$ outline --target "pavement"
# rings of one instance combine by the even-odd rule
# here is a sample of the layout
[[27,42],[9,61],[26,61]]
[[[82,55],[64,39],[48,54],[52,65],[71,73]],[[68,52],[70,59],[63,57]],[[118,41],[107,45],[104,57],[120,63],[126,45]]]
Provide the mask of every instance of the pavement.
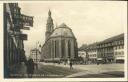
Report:
[[[75,69],[78,69],[88,71],[86,70],[93,72],[94,73],[98,73],[110,71],[124,71],[124,64],[119,64],[113,63],[115,64],[103,64],[95,65],[97,64],[83,65],[73,65],[74,70]],[[63,67],[68,68],[70,68],[68,64],[67,65],[61,64],[45,63],[41,63],[39,64],[46,65],[51,65]]]
[[[116,64],[102,64],[98,65],[94,64],[86,65],[73,65],[73,68],[76,69],[83,70],[80,72],[65,76],[68,78],[71,77],[83,77],[81,76],[87,77],[91,77],[89,76],[95,77],[99,77],[97,76],[102,77],[123,77],[124,75],[124,64],[118,64],[114,63]],[[69,68],[69,65],[58,64],[46,63],[41,63],[44,65],[53,65],[62,67]]]
[[105,72],[96,74],[92,73],[93,74],[86,72],[82,72],[78,74],[76,73],[77,74],[73,74],[65,77],[70,78],[120,78],[124,77],[124,72],[118,71],[113,71],[111,72]]
[[50,63],[46,64],[38,63],[38,69],[35,70],[34,75],[35,73],[37,77],[38,74],[38,77],[43,77],[43,78],[47,77],[48,78],[52,78],[50,77],[55,78],[55,77],[58,78],[62,78],[68,75],[69,75],[80,72],[81,70],[76,69],[72,69],[72,71],[70,68],[56,65],[57,64],[48,64]]
[[[101,78],[99,77],[123,77],[124,75],[124,64],[102,64],[98,65],[94,64],[88,65],[73,65],[73,70],[70,70],[70,69],[69,65],[59,64],[48,63],[44,63],[40,62],[39,64],[38,62],[38,69],[35,69],[34,73],[35,75],[38,74],[36,75],[41,74],[47,74],[51,75],[53,74],[57,75],[58,73],[58,75],[63,74],[63,76],[57,76],[61,78],[65,77],[68,78],[76,77],[79,78],[77,77],[82,78],[86,77],[90,78],[93,77],[93,78],[97,77]],[[12,73],[12,77],[21,78],[27,78],[27,76],[26,67],[24,63],[20,64],[22,65],[16,67],[17,69],[13,75]],[[34,76],[38,78],[38,77],[40,78],[45,76]]]

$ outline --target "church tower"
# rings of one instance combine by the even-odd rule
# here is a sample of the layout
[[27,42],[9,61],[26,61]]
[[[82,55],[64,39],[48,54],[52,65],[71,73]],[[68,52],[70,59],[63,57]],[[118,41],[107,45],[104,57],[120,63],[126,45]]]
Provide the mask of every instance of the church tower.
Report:
[[47,40],[51,34],[53,32],[54,28],[53,20],[51,16],[51,11],[49,9],[48,16],[46,27],[45,37],[45,41],[47,41]]

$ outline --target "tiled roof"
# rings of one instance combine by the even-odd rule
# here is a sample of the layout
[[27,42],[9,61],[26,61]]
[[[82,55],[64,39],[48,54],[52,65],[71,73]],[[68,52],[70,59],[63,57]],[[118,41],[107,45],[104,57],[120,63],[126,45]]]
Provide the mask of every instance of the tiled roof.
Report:
[[111,42],[122,39],[124,39],[124,33],[121,34],[116,36],[114,36],[112,37],[104,40],[100,42],[93,43],[88,45],[84,45],[79,48],[79,50],[82,50],[93,49],[97,48],[98,43],[99,44]]
[[117,40],[124,39],[124,33],[121,34],[116,36],[114,36],[112,37],[104,40],[99,43],[105,43],[112,42]]
[[64,24],[62,24],[54,30],[50,37],[62,36],[67,37],[74,37],[74,35],[72,31],[67,25],[63,23]]
[[97,46],[98,42],[96,42],[88,45],[84,45],[79,48],[79,50],[84,50],[91,49],[95,49]]

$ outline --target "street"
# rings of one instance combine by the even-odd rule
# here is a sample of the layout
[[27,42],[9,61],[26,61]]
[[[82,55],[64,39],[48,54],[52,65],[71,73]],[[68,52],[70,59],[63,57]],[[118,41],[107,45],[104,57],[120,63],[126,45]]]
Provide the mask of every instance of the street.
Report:
[[[109,78],[109,77],[113,78],[116,77],[114,78],[119,77],[124,77],[124,67],[123,65],[125,64],[105,64],[95,65],[96,64],[89,65],[73,65],[73,69],[71,71],[69,65],[58,64],[48,63],[38,63],[38,68],[35,67],[34,74],[33,73],[33,78],[66,78],[64,77],[69,78],[73,78],[71,77],[78,78]],[[21,66],[22,66],[22,70],[21,68],[18,72],[16,72],[18,76],[16,77],[25,78],[27,77],[26,68],[26,67],[23,63]]]

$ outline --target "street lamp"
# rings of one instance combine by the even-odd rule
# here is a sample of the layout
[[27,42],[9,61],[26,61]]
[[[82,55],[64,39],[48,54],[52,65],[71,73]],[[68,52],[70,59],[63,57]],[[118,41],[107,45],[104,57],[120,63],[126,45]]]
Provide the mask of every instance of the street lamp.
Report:
[[36,42],[36,69],[38,69],[37,58],[37,47],[39,42]]
[[39,43],[38,41],[36,44],[36,64],[37,62],[37,50],[38,48],[37,47]]

